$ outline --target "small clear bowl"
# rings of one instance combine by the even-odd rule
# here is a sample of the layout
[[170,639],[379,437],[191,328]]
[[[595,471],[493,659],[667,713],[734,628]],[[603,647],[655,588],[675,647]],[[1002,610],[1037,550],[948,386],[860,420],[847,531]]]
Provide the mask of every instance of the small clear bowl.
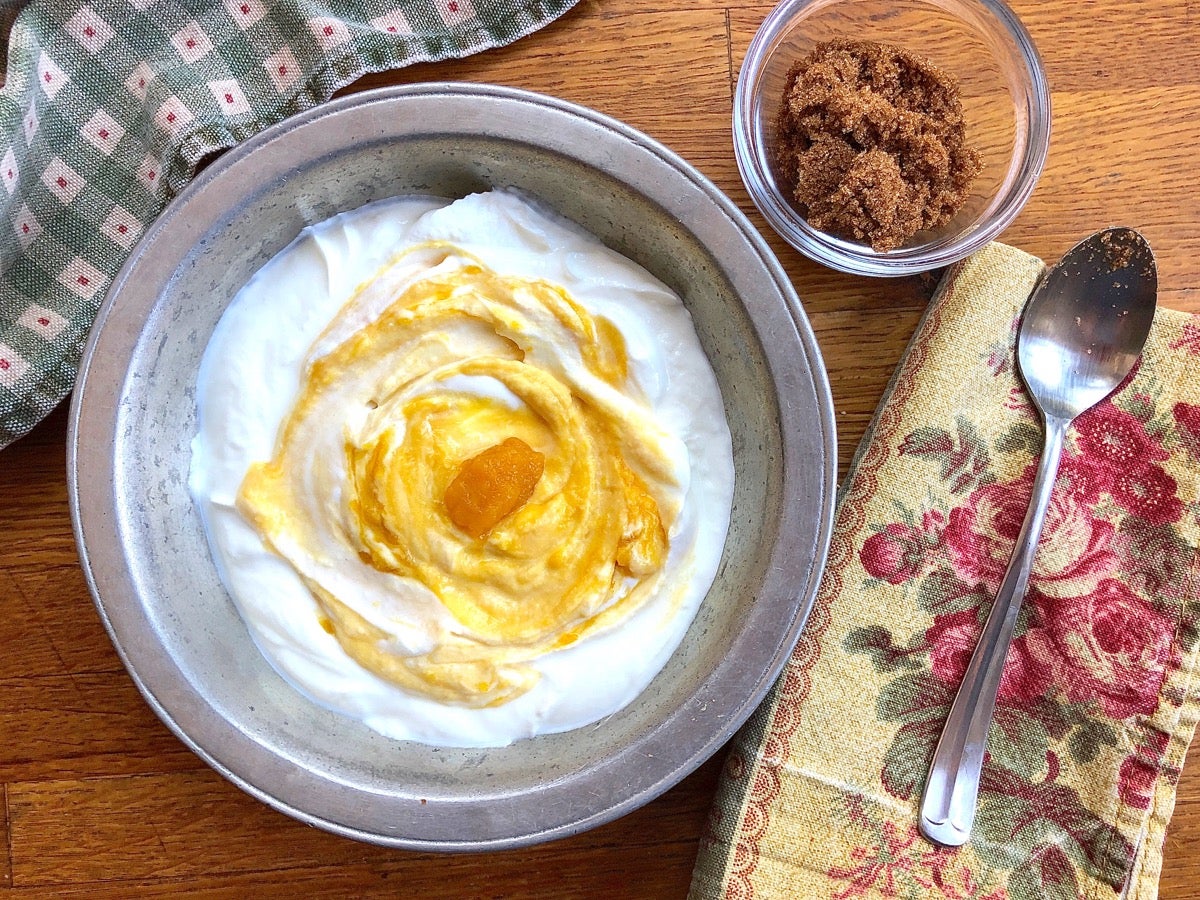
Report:
[[[734,99],[734,137],[736,162],[751,198],[774,229],[793,246],[811,258],[840,271],[871,276],[899,276],[931,270],[961,260],[994,239],[1014,219],[1034,189],[1047,155],[1051,121],[1050,94],[1042,64],[1031,38],[1014,13],[1001,0],[785,0],[768,15],[753,40],[743,62]],[[788,70],[820,43],[837,38],[872,41],[900,46],[930,60],[958,79],[969,141],[981,154],[983,167],[964,206],[944,227],[919,233],[895,251],[879,252],[864,244],[833,236],[809,226],[780,188],[775,161],[776,127]]]

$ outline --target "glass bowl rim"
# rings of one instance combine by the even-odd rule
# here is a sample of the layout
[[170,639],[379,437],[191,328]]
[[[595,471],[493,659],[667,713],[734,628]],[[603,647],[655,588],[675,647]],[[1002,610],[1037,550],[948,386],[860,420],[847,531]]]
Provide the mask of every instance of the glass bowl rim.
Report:
[[752,201],[779,236],[808,257],[841,272],[872,276],[904,276],[943,267],[967,257],[997,237],[1021,211],[1035,187],[1048,153],[1051,128],[1051,95],[1043,64],[1032,38],[1017,15],[1001,0],[914,0],[964,19],[956,8],[975,7],[1023,63],[1025,97],[1028,119],[1019,168],[995,210],[966,230],[926,245],[879,253],[862,244],[840,239],[810,226],[786,202],[774,183],[759,132],[760,97],[757,88],[762,69],[782,38],[789,33],[796,18],[812,8],[837,5],[837,0],[784,0],[769,13],[759,27],[743,59],[734,95],[733,120],[735,161]]

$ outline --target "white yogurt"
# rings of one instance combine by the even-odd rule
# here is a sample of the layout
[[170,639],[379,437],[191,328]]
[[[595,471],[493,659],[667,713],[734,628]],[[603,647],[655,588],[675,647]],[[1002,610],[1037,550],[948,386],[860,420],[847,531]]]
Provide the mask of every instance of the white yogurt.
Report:
[[[219,322],[202,359],[198,381],[199,430],[194,440],[189,485],[204,521],[220,574],[261,652],[303,694],[390,737],[442,746],[499,747],[520,738],[583,727],[623,708],[648,685],[680,642],[715,576],[728,530],[734,475],[731,442],[718,385],[682,302],[662,283],[572,224],[548,216],[513,194],[496,192],[450,201],[402,197],[372,204],[307,229],[244,285]],[[279,428],[297,398],[306,358],[332,349],[379,310],[357,301],[347,321],[335,321],[349,299],[407,247],[433,240],[450,242],[501,274],[545,280],[563,286],[576,303],[617,326],[626,341],[630,380],[648,403],[654,421],[679,449],[674,468],[681,495],[679,513],[671,527],[665,588],[619,624],[531,661],[540,678],[531,690],[500,706],[471,709],[413,694],[361,667],[321,625],[317,603],[291,564],[269,550],[234,505],[249,466],[272,458]],[[405,586],[353,559],[334,575],[385,600],[358,611],[388,630],[390,652],[420,654],[455,621],[423,585]],[[491,379],[460,376],[455,388],[520,402]],[[338,497],[316,499],[336,506]]]

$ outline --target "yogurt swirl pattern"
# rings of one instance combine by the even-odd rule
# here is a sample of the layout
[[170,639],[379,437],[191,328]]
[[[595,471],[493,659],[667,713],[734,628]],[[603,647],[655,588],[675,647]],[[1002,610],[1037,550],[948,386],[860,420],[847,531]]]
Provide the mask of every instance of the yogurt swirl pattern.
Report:
[[224,580],[262,651],[281,673],[310,697],[389,736],[455,746],[499,746],[521,737],[579,727],[618,710],[642,691],[677,646],[716,574],[732,503],[732,454],[719,391],[681,302],[645,272],[570,225],[546,216],[513,194],[471,196],[453,204],[407,198],[365,208],[315,227],[263,268],[231,304],[207,348],[199,385],[200,431],[194,444],[191,480]]
[[[270,546],[292,564],[319,602],[327,627],[350,656],[383,679],[442,701],[481,707],[509,701],[535,684],[538,674],[523,663],[621,621],[658,588],[668,532],[686,492],[686,447],[655,423],[646,399],[629,387],[622,334],[578,306],[562,288],[547,282],[499,275],[447,244],[416,247],[354,298],[342,316],[355,319],[354,305],[386,310],[331,351],[308,361],[303,385],[272,460],[252,466],[240,492],[239,505]],[[515,439],[544,458],[544,471],[526,502],[478,537],[465,534],[447,512],[446,493],[462,466],[503,439]],[[410,580],[404,591],[426,588],[459,624],[436,635],[432,648],[418,655],[389,647],[388,632],[344,593],[344,566],[356,554],[360,564]],[[340,495],[343,502],[331,507],[323,498]]]

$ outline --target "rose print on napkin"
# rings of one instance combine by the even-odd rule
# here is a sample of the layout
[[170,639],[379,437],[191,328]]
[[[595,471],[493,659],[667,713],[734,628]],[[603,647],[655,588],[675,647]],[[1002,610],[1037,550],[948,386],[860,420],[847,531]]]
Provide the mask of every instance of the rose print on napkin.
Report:
[[887,897],[936,897],[945,900],[1010,900],[1007,891],[981,882],[973,870],[956,859],[954,851],[929,845],[922,837],[914,824],[899,826],[892,821],[874,819],[858,799],[849,799],[844,819],[871,836],[869,843],[857,846],[851,853],[852,865],[831,867],[827,873],[832,881],[846,883],[832,894],[832,900],[848,900],[870,896],[875,891]]
[[1160,306],[1138,370],[1109,400],[1077,420],[1069,435],[1032,579],[1002,680],[972,839],[961,848],[936,847],[917,831],[917,816],[930,758],[1002,576],[1029,501],[1043,428],[1013,368],[1017,317],[1045,266],[1017,249],[994,243],[946,273],[855,454],[839,493],[829,559],[811,616],[775,690],[733,743],[692,881],[695,900],[790,897],[928,900],[1149,900],[1156,896],[1164,839],[1185,754],[1200,717],[1200,319]]
[[[1189,511],[1164,464],[1181,444],[1194,461],[1200,442],[1200,408],[1179,404],[1160,410],[1149,394],[1121,392],[1079,419],[1069,438],[1018,626],[1002,678],[980,796],[974,847],[984,864],[1007,874],[1008,890],[1022,896],[1075,898],[1081,874],[1120,889],[1135,849],[1079,792],[1089,768],[1116,770],[1117,801],[1145,810],[1166,749],[1166,736],[1148,721],[1158,707],[1165,679],[1197,641],[1195,628],[1182,627],[1184,605],[1191,593],[1191,550],[1176,527]],[[867,655],[876,671],[891,676],[877,706],[877,716],[900,726],[884,758],[881,782],[892,795],[908,800],[920,795],[930,756],[1003,574],[1029,502],[1035,466],[1031,463],[1015,478],[1002,480],[996,460],[1016,452],[1032,457],[1040,443],[1040,426],[1027,404],[1016,421],[989,445],[964,418],[951,430],[924,426],[904,435],[895,452],[928,465],[930,508],[914,511],[897,506],[896,520],[875,524],[858,553],[870,585],[910,584],[918,604],[933,620],[924,631],[905,635],[883,625],[856,628],[845,639],[846,650]],[[959,891],[934,896],[971,896]]]

